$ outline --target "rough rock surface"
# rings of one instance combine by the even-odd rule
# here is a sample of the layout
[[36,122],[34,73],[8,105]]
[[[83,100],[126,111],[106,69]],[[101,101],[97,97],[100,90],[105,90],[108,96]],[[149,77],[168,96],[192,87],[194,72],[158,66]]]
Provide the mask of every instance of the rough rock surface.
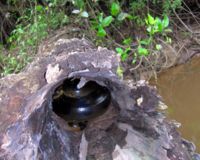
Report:
[[[104,48],[100,48],[96,49],[92,44],[83,39],[61,39],[41,47],[39,51],[38,56],[24,71],[18,74],[5,77],[0,80],[0,159],[5,160],[84,160],[113,160],[185,160],[198,159],[198,155],[194,153],[195,148],[193,144],[182,139],[176,129],[176,124],[166,120],[164,115],[156,110],[161,102],[154,88],[150,88],[146,84],[142,82],[131,87],[123,82],[115,73],[119,63],[119,58],[115,53]],[[56,115],[52,110],[52,96],[55,90],[67,77],[78,77],[85,81],[95,81],[101,85],[105,86],[110,90],[112,97],[112,101],[107,112],[103,115],[95,119],[91,120],[85,130],[77,132],[71,130],[65,121]]]

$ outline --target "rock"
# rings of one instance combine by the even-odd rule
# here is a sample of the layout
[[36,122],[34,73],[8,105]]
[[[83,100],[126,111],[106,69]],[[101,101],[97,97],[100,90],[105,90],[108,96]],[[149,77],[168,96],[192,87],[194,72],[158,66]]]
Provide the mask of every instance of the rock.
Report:
[[[47,51],[43,45],[39,51],[38,56],[23,72],[5,77],[0,80],[0,147],[0,159],[13,160],[53,160],[58,159],[65,160],[87,160],[92,160],[96,159],[103,160],[126,160],[128,159],[133,160],[137,159],[164,160],[189,160],[193,157],[199,157],[194,152],[194,147],[190,147],[190,143],[182,139],[178,133],[174,124],[166,120],[164,114],[156,111],[160,103],[160,99],[155,90],[144,83],[139,83],[133,86],[127,85],[124,81],[120,80],[116,74],[116,70],[120,63],[119,57],[113,52],[104,48],[100,48],[96,49],[91,43],[84,39],[60,39],[47,45],[53,47]],[[111,93],[112,97],[112,101],[108,109],[105,114],[89,121],[87,127],[82,131],[75,131],[69,127],[68,123],[53,112],[52,107],[52,97],[57,87],[61,85],[64,80],[72,77],[81,79],[81,83],[79,87],[83,86],[87,81],[94,81],[103,86],[107,87]]]

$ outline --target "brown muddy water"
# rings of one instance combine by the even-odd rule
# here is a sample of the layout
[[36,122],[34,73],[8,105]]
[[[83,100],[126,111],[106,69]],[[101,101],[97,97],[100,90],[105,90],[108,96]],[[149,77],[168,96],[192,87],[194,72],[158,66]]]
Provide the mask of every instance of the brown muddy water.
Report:
[[183,137],[194,142],[197,147],[197,152],[200,152],[200,58],[196,58],[183,65],[180,65],[176,67],[169,69],[165,72],[161,73],[158,77],[157,82],[155,80],[150,82],[150,84],[155,84],[157,87],[160,94],[163,98],[164,102],[169,106],[167,111],[170,118],[176,120],[182,124],[179,130],[182,136]]

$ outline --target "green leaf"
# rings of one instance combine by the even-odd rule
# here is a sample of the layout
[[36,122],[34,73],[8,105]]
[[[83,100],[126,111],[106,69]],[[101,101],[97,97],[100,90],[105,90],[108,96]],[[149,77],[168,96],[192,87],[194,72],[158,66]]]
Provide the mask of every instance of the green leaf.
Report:
[[116,74],[117,72],[117,75],[121,78],[123,78],[123,71],[122,67],[118,66],[117,69]]
[[115,16],[119,14],[118,13],[120,12],[120,7],[118,3],[114,2],[113,2],[111,6],[111,15]]
[[128,13],[122,12],[118,15],[117,20],[122,21],[130,16]]
[[133,63],[134,65],[137,61],[137,54],[136,51],[133,55],[132,65]]
[[63,25],[69,22],[69,17],[65,15],[61,22],[62,26]]
[[170,37],[166,37],[166,42],[170,44],[172,43],[172,39]]
[[128,14],[127,17],[129,20],[133,20],[134,18],[132,15]]
[[148,16],[148,22],[150,25],[154,25],[155,24],[155,20],[149,13]]
[[140,39],[139,44],[144,45],[149,45],[150,41],[150,39],[143,39],[145,40],[141,40]]
[[53,7],[55,5],[53,3],[49,3],[48,5],[49,7]]
[[76,6],[80,9],[83,9],[85,5],[85,4],[84,0],[75,0],[73,1],[75,6]]
[[124,52],[122,48],[117,47],[115,50],[117,51],[117,53],[121,55],[122,53],[123,55],[123,51]]
[[156,44],[156,48],[157,50],[161,50],[162,49],[162,45],[158,44]]
[[24,33],[24,30],[21,28],[19,28],[15,30],[19,33],[22,34]]
[[38,5],[35,7],[36,11],[41,12],[43,9],[44,8],[40,5]]
[[157,17],[156,20],[157,32],[162,32],[164,27],[162,22],[160,18]]
[[131,52],[131,48],[129,47],[127,48],[126,48],[124,52],[127,54],[129,53],[130,50]]
[[102,26],[104,27],[108,27],[112,21],[113,19],[113,17],[112,16],[108,16],[104,18],[102,22]]
[[150,25],[148,28],[147,26],[147,30],[150,34],[152,31],[152,27]]
[[168,33],[172,33],[172,30],[168,28],[164,30],[164,31]]
[[106,32],[103,28],[103,27],[100,26],[98,29],[97,36],[100,37],[105,37],[107,33]]
[[98,15],[98,19],[101,24],[103,20],[103,13],[101,13]]
[[[137,60],[136,56],[135,56],[132,61],[132,64],[135,64]],[[135,54],[136,54],[136,53],[135,52]]]
[[122,61],[124,61],[128,58],[128,54],[127,53],[123,53],[121,56]]
[[125,51],[121,48],[116,48],[117,53],[121,56],[121,60],[123,61],[127,59],[128,55],[128,51],[130,51],[130,48],[126,48]]
[[145,18],[145,22],[148,26],[149,22],[148,24],[148,20],[149,19]]
[[130,38],[131,37],[127,38],[123,40],[123,44],[128,45],[130,45],[132,43],[132,39]]
[[163,21],[162,21],[164,28],[168,27],[169,25],[169,20],[168,16],[165,15]]
[[149,53],[147,49],[140,46],[137,48],[137,50],[139,55],[142,56],[147,56]]

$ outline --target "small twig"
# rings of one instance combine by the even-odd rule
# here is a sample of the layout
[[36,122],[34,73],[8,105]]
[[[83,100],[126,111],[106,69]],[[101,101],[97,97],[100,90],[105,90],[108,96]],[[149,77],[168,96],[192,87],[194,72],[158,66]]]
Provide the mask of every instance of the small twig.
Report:
[[194,33],[193,32],[181,19],[178,15],[174,9],[173,11],[174,13],[178,19],[183,25],[190,33]]
[[124,49],[126,48],[124,46],[120,44],[115,41],[113,41],[115,45]]
[[[158,38],[158,40],[168,47],[170,50],[171,48],[171,51],[175,54],[175,58],[174,62],[177,60],[178,56],[177,52],[172,46],[168,44],[164,41],[162,39]],[[167,68],[171,67],[173,63],[171,64],[167,65],[169,66],[166,65],[166,69]],[[166,60],[168,59],[167,56],[165,56]]]
[[196,17],[192,12],[190,8],[188,6],[184,1],[181,2],[185,5],[189,12],[197,23],[199,24],[195,17]]
[[158,40],[170,48],[174,53],[176,56],[177,52],[173,49],[175,48],[172,48],[172,46],[168,44],[164,41],[162,39],[158,38]]
[[93,13],[93,14],[96,18],[97,16],[89,1],[90,0],[86,1],[86,3],[87,3],[89,8]]
[[118,32],[122,39],[125,39],[124,35],[117,29],[118,28],[114,26],[116,25],[111,24],[111,28],[112,26],[113,28],[114,29]]
[[139,63],[138,64],[138,65],[133,68],[129,69],[131,72],[135,70],[139,67],[140,67],[143,59],[143,55],[140,59]]
[[186,42],[183,44],[182,45],[177,52],[177,55],[180,55],[182,49],[186,47],[185,46],[187,42]]
[[148,63],[151,68],[151,70],[155,72],[155,66],[154,68],[152,64],[146,56],[144,56],[144,59],[148,62],[147,65]]

